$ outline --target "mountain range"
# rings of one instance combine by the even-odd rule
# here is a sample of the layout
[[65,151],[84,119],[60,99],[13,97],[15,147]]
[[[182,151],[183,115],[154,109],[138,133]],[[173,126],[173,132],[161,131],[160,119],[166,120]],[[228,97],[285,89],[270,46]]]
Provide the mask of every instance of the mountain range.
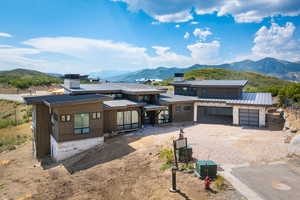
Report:
[[249,60],[245,60],[237,62],[215,65],[202,65],[196,64],[186,68],[168,67],[159,67],[151,69],[145,69],[132,72],[124,73],[116,76],[106,77],[98,77],[100,78],[115,82],[123,81],[126,82],[134,82],[139,79],[160,79],[164,80],[173,77],[174,73],[181,73],[186,72],[192,70],[206,68],[215,68],[236,70],[241,71],[245,71],[256,72],[265,74],[277,77],[285,80],[300,81],[300,62],[291,62],[268,57],[260,60],[255,61]]

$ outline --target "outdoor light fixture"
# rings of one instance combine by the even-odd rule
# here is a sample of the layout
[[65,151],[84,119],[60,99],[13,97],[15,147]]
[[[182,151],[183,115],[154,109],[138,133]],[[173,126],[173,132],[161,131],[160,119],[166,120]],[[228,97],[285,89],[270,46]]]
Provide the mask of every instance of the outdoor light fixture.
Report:
[[174,193],[179,191],[176,187],[176,172],[177,168],[178,167],[174,166],[171,168],[172,176],[172,189],[171,187],[169,191],[171,192],[175,192]]

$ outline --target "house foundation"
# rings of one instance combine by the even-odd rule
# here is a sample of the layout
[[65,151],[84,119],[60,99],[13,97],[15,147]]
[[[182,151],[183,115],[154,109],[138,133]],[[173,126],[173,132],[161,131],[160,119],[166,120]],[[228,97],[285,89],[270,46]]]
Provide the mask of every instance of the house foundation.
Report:
[[90,138],[72,141],[62,142],[57,142],[55,138],[52,135],[51,137],[51,156],[53,160],[57,161],[61,161],[72,156],[91,148],[97,145],[101,145],[104,144],[104,137],[100,137]]

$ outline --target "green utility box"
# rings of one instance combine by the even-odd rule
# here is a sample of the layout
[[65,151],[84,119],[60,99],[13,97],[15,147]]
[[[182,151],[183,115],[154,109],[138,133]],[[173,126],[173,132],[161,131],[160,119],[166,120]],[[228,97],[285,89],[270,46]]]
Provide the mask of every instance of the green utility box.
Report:
[[192,161],[192,147],[190,146],[185,147],[187,148],[182,148],[176,151],[176,155],[179,162],[187,162]]
[[204,179],[207,176],[212,179],[216,179],[217,175],[217,164],[214,162],[210,160],[198,160],[196,163],[195,173],[200,179]]

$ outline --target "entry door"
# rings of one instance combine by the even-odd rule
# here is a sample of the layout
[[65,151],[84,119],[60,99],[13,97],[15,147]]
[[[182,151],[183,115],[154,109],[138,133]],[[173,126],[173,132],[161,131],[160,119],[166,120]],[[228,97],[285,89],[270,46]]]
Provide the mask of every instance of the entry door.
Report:
[[259,110],[257,109],[239,109],[239,124],[243,126],[259,126]]

